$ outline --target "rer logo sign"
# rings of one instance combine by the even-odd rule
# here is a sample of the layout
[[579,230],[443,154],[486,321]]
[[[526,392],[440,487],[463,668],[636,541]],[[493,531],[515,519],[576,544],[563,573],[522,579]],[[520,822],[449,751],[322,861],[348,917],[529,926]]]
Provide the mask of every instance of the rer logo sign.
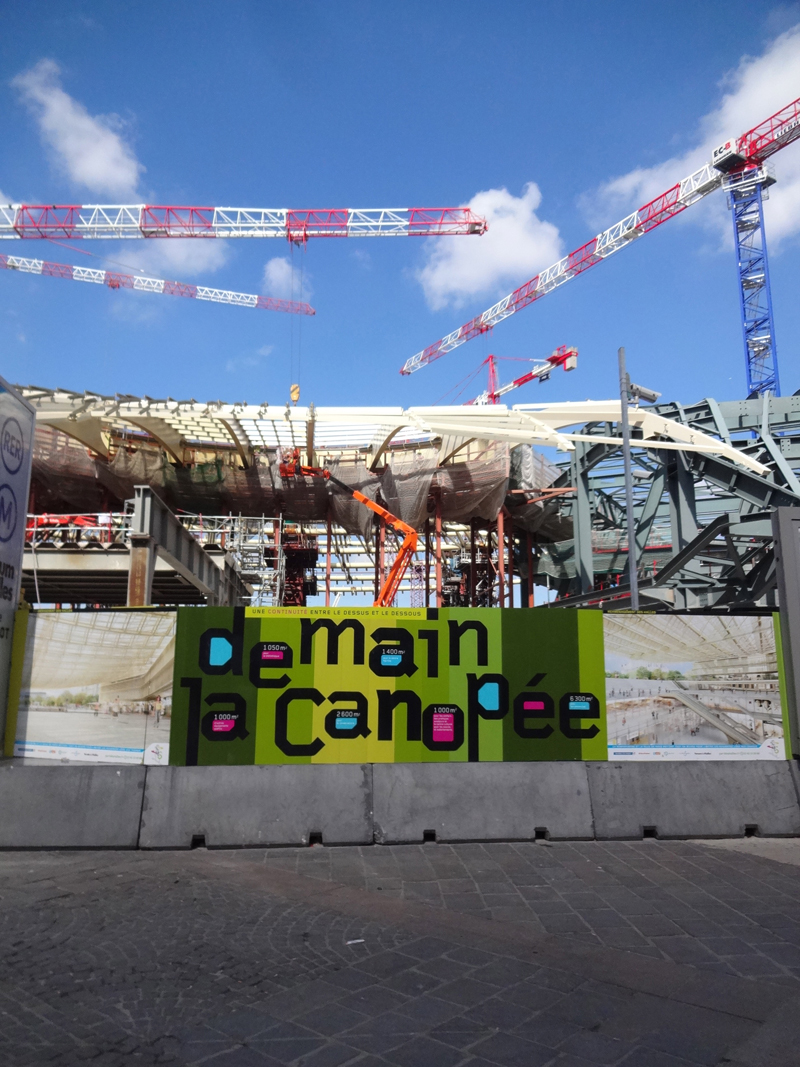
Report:
[[178,764],[217,764],[334,763],[606,759],[605,688],[601,613],[575,611],[458,609],[188,608],[178,612],[170,759]]
[[24,455],[24,441],[22,429],[17,418],[12,416],[5,419],[0,432],[0,454],[4,467],[9,474],[16,475],[20,470]]

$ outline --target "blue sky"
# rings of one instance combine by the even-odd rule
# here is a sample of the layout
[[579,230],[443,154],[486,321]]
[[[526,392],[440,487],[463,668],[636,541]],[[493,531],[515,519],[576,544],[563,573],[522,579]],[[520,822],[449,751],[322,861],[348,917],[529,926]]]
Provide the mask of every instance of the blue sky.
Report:
[[[489,352],[508,357],[542,357],[561,343],[579,347],[579,369],[513,394],[514,401],[601,398],[616,392],[616,347],[626,345],[632,377],[679,401],[744,396],[744,364],[729,216],[718,193],[551,296],[408,379],[397,374],[406,359],[691,170],[727,135],[738,134],[800,93],[800,6],[748,2],[598,3],[248,3],[0,3],[0,188],[4,199],[27,202],[207,204],[278,207],[383,207],[477,203],[494,214],[485,238],[316,241],[293,253],[296,291],[302,274],[317,314],[312,320],[0,272],[1,374],[10,381],[163,397],[285,403],[291,381],[300,380],[303,404],[432,404],[473,371]],[[164,277],[277,296],[290,271],[292,252],[283,242],[78,242],[70,249],[39,241],[4,242],[0,252],[106,267],[84,251]],[[766,210],[783,393],[799,389],[800,309],[796,295],[800,257],[800,143],[775,156],[776,184]],[[522,365],[509,362],[500,377],[517,377]],[[482,377],[461,396],[466,399],[486,386]]]

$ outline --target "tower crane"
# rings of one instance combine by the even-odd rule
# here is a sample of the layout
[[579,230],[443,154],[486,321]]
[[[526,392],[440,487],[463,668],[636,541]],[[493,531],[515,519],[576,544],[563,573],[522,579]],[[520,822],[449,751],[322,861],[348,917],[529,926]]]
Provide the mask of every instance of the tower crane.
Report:
[[481,366],[487,365],[489,378],[488,389],[466,404],[470,405],[482,405],[497,404],[500,397],[536,379],[543,381],[548,380],[554,368],[562,366],[565,371],[576,369],[578,353],[575,347],[559,346],[551,355],[542,361],[536,362],[532,369],[516,379],[503,385],[498,385],[496,364],[498,358],[490,354]]
[[132,275],[0,254],[0,269],[4,269],[89,283],[104,285],[113,290],[124,288],[150,293],[179,296],[204,301],[229,304],[240,307],[261,309],[313,316],[316,310],[307,303],[280,299],[260,295],[234,292],[137,275]]
[[487,230],[487,222],[468,207],[367,209],[286,209],[152,205],[43,205],[9,204],[0,206],[0,239],[19,239],[258,238],[282,238],[301,244],[312,238],[337,237],[375,237],[481,235]]
[[[370,209],[286,209],[152,205],[48,205],[0,204],[0,240],[36,239],[243,238],[285,238],[293,244],[303,244],[312,237],[379,237],[481,235],[487,230],[486,220],[467,207]],[[314,315],[314,311],[307,304],[138,277],[11,257],[0,257],[1,267],[107,285],[114,290],[122,287],[241,306]]]
[[551,266],[459,328],[407,360],[399,373],[411,374],[503,321],[638,239],[722,186],[727,190],[733,216],[749,395],[780,394],[766,248],[761,203],[764,190],[772,181],[765,162],[779,150],[800,138],[800,97],[752,129],[720,146],[702,167]]

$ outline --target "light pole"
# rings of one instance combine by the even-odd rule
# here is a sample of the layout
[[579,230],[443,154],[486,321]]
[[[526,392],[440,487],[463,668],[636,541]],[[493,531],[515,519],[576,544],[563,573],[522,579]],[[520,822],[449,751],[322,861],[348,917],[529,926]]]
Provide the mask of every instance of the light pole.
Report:
[[621,409],[621,422],[623,445],[624,477],[625,488],[630,590],[631,610],[639,611],[638,564],[636,546],[635,516],[634,511],[632,470],[630,444],[630,430],[628,414],[628,402],[632,398],[655,402],[661,394],[647,388],[633,384],[626,370],[625,348],[621,346],[618,351]]

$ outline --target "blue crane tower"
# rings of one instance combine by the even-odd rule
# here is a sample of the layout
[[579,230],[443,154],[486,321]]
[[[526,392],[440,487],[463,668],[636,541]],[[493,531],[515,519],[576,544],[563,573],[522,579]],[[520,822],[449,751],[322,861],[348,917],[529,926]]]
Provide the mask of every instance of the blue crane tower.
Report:
[[768,394],[780,396],[780,382],[763,208],[763,201],[769,197],[768,189],[776,181],[763,163],[726,175],[724,182],[732,217],[745,357],[748,399]]

